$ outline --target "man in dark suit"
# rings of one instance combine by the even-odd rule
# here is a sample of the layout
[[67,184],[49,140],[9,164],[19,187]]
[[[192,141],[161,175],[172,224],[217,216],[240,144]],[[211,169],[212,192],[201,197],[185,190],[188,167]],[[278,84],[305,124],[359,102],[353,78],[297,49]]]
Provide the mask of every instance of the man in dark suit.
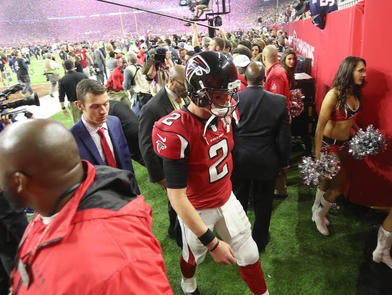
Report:
[[78,82],[84,79],[89,79],[85,74],[75,71],[75,63],[71,60],[67,60],[64,62],[64,66],[66,73],[59,81],[59,99],[61,107],[63,113],[67,114],[66,106],[65,108],[64,104],[65,96],[66,95],[69,102],[68,107],[69,112],[70,112],[73,123],[75,123],[79,120],[82,112],[78,109],[74,103],[77,99],[76,92],[76,86]]
[[124,134],[126,138],[131,156],[131,158],[139,163],[144,166],[145,165],[139,148],[139,143],[138,131],[139,121],[136,115],[130,108],[128,105],[120,101],[110,100],[109,115],[115,116],[119,118],[121,123]]
[[[109,109],[109,97],[105,87],[96,81],[90,79],[86,79],[79,82],[76,89],[78,99],[75,103],[78,108],[82,111],[82,116],[80,120],[72,126],[70,130],[74,136],[78,146],[81,159],[86,160],[95,165],[105,165],[114,166],[120,169],[131,171],[134,175],[134,170],[132,165],[130,153],[119,117],[108,115]],[[111,164],[113,160],[115,163]],[[105,139],[105,145],[103,142]]]
[[237,127],[233,154],[234,166],[233,183],[237,197],[246,211],[248,203],[250,191],[253,191],[254,201],[255,220],[252,233],[253,237],[257,244],[260,252],[264,250],[269,241],[269,229],[274,192],[275,180],[279,172],[287,172],[288,161],[290,150],[291,135],[286,100],[284,96],[265,91],[261,85],[264,78],[264,66],[258,62],[252,62],[244,72],[249,86],[243,91],[239,93],[239,106],[240,120]]
[[[185,77],[185,68],[181,65],[177,65],[169,70],[169,79],[167,85],[163,88],[143,106],[139,118],[139,147],[149,175],[150,181],[159,185],[166,191],[166,181],[164,176],[162,159],[155,153],[152,144],[152,131],[154,123],[164,116],[176,109],[180,109],[183,104],[183,98],[186,97],[186,93],[184,81]],[[175,238],[175,224],[177,216],[175,212],[172,208],[169,202],[168,208],[170,223],[168,233],[170,237]]]

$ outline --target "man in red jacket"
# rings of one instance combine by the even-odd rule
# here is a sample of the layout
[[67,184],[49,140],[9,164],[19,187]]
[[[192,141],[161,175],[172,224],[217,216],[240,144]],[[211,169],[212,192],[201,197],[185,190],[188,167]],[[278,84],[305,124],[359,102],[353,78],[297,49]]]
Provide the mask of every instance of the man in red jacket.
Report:
[[[284,95],[286,97],[287,109],[289,116],[290,123],[291,123],[290,112],[290,87],[288,79],[285,71],[283,67],[279,64],[278,49],[273,45],[268,45],[263,49],[262,54],[262,59],[265,66],[266,72],[266,80],[264,85],[264,89],[273,93],[278,94]],[[288,166],[281,168],[277,177],[276,182],[274,195],[278,198],[285,198],[288,196],[287,191],[287,180]]]
[[0,135],[0,189],[11,202],[23,207],[30,207],[37,212],[27,228],[18,249],[16,268],[12,272],[12,294],[109,294],[173,294],[167,278],[161,248],[151,230],[151,209],[144,201],[143,197],[137,197],[128,172],[105,166],[93,166],[88,162],[80,160],[77,145],[71,133],[59,123],[53,121],[40,119],[16,123],[5,129]]
[[105,86],[108,88],[108,94],[111,100],[121,101],[131,107],[131,103],[126,92],[125,92],[123,87],[124,75],[124,71],[128,64],[125,58],[122,57],[118,59],[117,66],[111,73],[107,81]]

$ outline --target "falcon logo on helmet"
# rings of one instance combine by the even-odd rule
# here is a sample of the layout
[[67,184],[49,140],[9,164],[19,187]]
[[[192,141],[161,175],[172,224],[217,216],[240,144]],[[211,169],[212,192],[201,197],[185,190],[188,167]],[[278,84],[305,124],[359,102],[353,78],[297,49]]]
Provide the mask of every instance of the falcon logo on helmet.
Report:
[[210,68],[206,61],[204,60],[202,56],[196,56],[192,58],[191,58],[188,62],[186,70],[186,77],[188,81],[192,80],[193,75],[202,76],[203,76],[203,73],[208,74],[210,73]]

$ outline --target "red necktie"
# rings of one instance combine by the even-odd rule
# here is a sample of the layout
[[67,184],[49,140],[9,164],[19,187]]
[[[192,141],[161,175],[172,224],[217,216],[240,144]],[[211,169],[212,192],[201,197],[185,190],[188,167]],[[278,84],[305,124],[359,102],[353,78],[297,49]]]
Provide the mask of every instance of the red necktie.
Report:
[[105,157],[107,165],[113,167],[117,167],[113,154],[106,139],[104,131],[104,128],[100,128],[98,131],[99,136],[100,136],[103,153]]

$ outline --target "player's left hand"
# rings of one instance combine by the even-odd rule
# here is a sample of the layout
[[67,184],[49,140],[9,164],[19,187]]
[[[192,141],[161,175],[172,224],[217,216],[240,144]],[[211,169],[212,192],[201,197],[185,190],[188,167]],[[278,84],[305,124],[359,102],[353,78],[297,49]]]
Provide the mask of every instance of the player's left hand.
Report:
[[237,262],[235,257],[234,252],[230,246],[230,245],[225,242],[221,240],[220,239],[218,247],[212,252],[210,252],[212,257],[213,258],[215,262],[228,265],[234,264]]

